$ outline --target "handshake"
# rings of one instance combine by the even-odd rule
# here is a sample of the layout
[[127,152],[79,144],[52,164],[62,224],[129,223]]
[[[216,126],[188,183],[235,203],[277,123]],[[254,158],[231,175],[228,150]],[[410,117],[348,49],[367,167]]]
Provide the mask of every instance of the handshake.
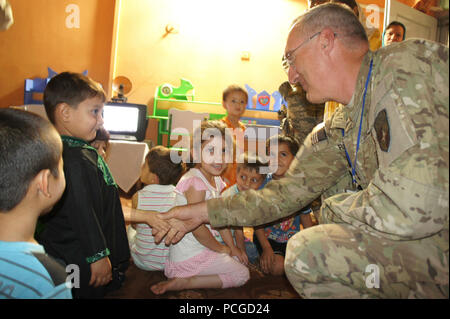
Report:
[[145,223],[152,227],[152,234],[157,244],[164,240],[167,246],[176,243],[182,239],[186,233],[193,231],[202,224],[209,223],[209,219],[208,215],[206,202],[201,202],[199,203],[182,206],[177,206],[165,213],[161,213],[150,211],[144,211],[136,209],[123,205],[122,207],[125,221],[129,223]]

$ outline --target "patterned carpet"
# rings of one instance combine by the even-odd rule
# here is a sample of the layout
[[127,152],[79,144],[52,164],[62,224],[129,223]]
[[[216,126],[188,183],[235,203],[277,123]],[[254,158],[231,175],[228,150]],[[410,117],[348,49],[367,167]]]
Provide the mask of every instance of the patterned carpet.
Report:
[[[164,275],[162,271],[156,272],[145,271],[138,268],[131,262],[126,274],[126,279],[123,286],[118,290],[107,295],[106,298],[117,299],[296,299],[300,298],[285,276],[280,277],[265,275],[253,264],[249,264],[250,274],[250,280],[243,286],[238,288],[218,289],[196,289],[177,292],[168,292],[162,295],[156,295],[151,292],[150,287],[154,284],[167,279]],[[121,192],[121,201],[124,206],[131,206],[131,195]],[[252,228],[245,228],[244,231],[247,237],[252,237]],[[132,189],[129,194],[133,194],[136,190]]]
[[126,279],[122,288],[107,295],[106,298],[117,299],[297,299],[299,296],[290,284],[285,276],[279,277],[264,275],[255,265],[249,264],[251,279],[243,286],[238,288],[218,289],[197,289],[174,292],[168,292],[162,295],[154,295],[150,289],[150,286],[166,279],[162,271],[156,272],[150,272],[139,269],[132,262],[126,274]]

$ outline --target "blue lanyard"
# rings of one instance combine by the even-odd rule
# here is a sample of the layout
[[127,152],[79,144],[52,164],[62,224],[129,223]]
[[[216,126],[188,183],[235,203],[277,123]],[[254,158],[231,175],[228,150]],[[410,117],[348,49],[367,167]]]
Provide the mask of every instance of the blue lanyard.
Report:
[[[351,160],[344,143],[343,143],[346,156],[349,164],[352,169],[352,183],[356,190],[356,186],[357,184],[356,177],[356,168],[357,154],[359,149],[361,133],[363,116],[364,113],[365,101],[367,90],[371,75],[373,62],[373,59],[371,59],[370,64],[368,75],[366,80],[364,93],[363,98],[363,103],[362,105],[360,121],[356,147],[354,163],[352,164]],[[342,136],[345,137],[345,129],[342,129]]]

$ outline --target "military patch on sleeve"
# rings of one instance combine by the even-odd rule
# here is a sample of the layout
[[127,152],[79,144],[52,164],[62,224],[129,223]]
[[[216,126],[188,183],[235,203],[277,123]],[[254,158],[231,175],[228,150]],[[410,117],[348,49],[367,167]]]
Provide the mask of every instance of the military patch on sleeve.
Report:
[[375,120],[374,125],[375,130],[380,149],[385,152],[389,152],[390,140],[390,130],[389,123],[386,110],[384,108],[383,110],[379,112]]
[[325,131],[325,127],[323,127],[316,131],[313,131],[311,135],[311,142],[313,146],[321,141],[322,141],[327,139],[327,135]]

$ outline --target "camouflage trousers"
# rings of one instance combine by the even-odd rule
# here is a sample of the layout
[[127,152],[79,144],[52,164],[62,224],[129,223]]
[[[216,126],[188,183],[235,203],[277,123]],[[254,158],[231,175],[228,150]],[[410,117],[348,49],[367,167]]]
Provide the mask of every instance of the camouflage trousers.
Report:
[[347,224],[323,224],[303,230],[291,238],[288,243],[285,260],[285,272],[291,284],[302,297],[307,298],[449,298],[448,237],[448,232],[425,239],[414,241],[395,241],[373,236]]

